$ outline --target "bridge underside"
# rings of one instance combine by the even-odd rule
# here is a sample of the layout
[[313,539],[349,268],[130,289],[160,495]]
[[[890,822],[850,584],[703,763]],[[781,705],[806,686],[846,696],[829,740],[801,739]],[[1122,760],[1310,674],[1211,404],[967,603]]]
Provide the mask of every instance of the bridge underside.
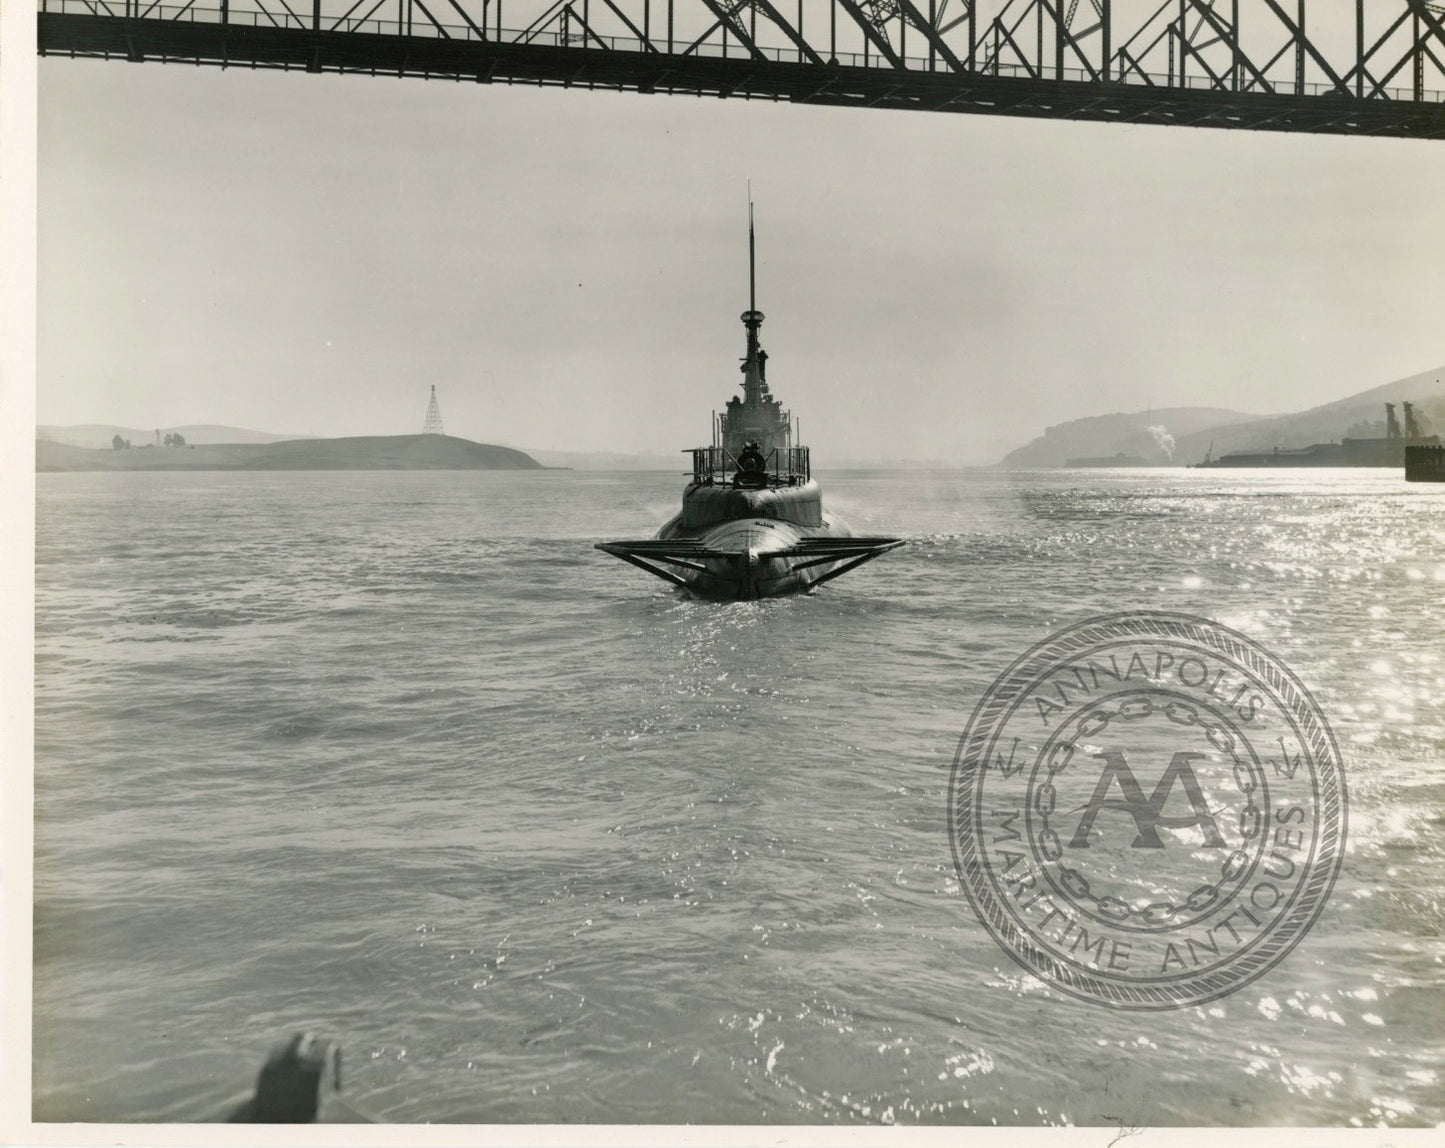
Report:
[[773,100],[819,105],[921,110],[1124,123],[1445,139],[1445,105],[1379,99],[1361,100],[1338,94],[1304,96],[1172,89],[1160,86],[757,60],[474,40],[40,12],[37,44],[41,54],[244,68],[416,77],[480,83],[512,83]]

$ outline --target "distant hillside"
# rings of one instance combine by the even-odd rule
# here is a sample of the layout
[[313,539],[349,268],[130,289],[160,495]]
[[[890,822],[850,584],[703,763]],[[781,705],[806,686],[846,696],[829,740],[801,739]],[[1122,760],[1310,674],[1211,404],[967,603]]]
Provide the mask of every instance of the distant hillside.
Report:
[[1262,417],[1222,409],[1189,407],[1107,415],[1070,421],[1047,429],[1044,435],[1004,456],[1002,466],[1064,466],[1070,458],[1114,456],[1119,453],[1138,455],[1155,464],[1184,466],[1201,460],[1212,445],[1215,457],[1228,451],[1302,447],[1352,437],[1383,437],[1385,433],[1385,402],[1412,401],[1437,433],[1445,429],[1445,366],[1375,387],[1295,414]]
[[1178,444],[1181,437],[1258,417],[1227,409],[1195,407],[1180,407],[1130,413],[1117,413],[1074,420],[1047,428],[1044,435],[1009,453],[1001,462],[1006,467],[1063,467],[1071,457],[1111,457],[1117,454],[1136,455],[1161,466],[1182,464]]
[[[1176,444],[1176,459],[1186,464],[1200,461],[1212,443],[1214,456],[1231,451],[1303,447],[1315,443],[1337,441],[1343,437],[1385,437],[1385,402],[1412,401],[1437,433],[1445,428],[1445,366],[1376,387],[1342,399],[1290,415],[1251,420],[1180,436]],[[1403,412],[1397,409],[1397,416],[1403,423]]]
[[234,470],[316,470],[541,469],[540,463],[521,451],[443,435],[404,435],[317,439],[297,439],[261,444],[218,444],[177,447],[138,446],[121,450],[96,450],[43,441],[37,441],[37,471]]
[[585,470],[668,470],[680,472],[691,468],[691,460],[681,452],[624,454],[615,452],[574,452],[530,449],[526,451],[544,466]]
[[268,443],[316,436],[274,434],[221,425],[190,425],[143,429],[102,424],[80,424],[67,426],[43,425],[37,427],[37,440],[95,449],[109,449],[115,435],[132,442],[134,447],[155,443],[158,429],[161,439],[167,434],[180,433],[188,444]]

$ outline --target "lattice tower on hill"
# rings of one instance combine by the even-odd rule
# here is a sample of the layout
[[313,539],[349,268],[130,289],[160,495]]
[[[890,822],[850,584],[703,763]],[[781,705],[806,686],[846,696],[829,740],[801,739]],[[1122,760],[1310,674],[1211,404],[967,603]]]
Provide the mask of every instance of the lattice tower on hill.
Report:
[[422,433],[441,435],[445,434],[435,391],[435,385],[432,384],[429,403],[426,414]]

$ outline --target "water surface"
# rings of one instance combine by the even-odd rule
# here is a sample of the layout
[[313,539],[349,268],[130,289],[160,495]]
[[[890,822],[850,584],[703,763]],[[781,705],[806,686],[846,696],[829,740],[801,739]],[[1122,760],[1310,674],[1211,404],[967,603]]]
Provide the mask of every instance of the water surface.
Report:
[[[539,472],[48,474],[38,476],[34,1112],[36,1120],[202,1120],[246,1088],[274,1039],[309,1025],[344,1044],[347,1097],[390,1121],[588,1122],[1439,1124],[1444,1056],[1445,487],[1407,486],[1391,471],[846,472],[821,475],[826,501],[860,532],[906,534],[911,544],[805,597],[735,605],[701,602],[591,548],[595,540],[649,536],[676,507],[681,479],[671,474]],[[1267,977],[1211,1006],[1166,1014],[1121,1014],[1066,998],[1020,972],[976,921],[954,877],[945,821],[949,766],[967,714],[994,675],[1048,632],[1091,615],[1129,608],[1187,610],[1244,630],[1294,669],[1332,720],[1351,787],[1349,854],[1330,903],[1310,935]]]

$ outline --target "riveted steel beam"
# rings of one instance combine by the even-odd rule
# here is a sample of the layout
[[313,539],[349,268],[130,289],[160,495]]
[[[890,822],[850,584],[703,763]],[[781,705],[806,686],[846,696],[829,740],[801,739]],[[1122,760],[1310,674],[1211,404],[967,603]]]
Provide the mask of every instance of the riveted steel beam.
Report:
[[796,0],[798,14],[783,0],[505,0],[512,28],[503,20],[501,0],[253,0],[124,0],[64,0],[38,0],[38,48],[42,54],[334,73],[353,72],[775,100],[848,106],[1262,130],[1386,135],[1435,139],[1445,137],[1445,21],[1427,0],[1355,0],[1352,43],[1342,51],[1338,40],[1311,42],[1290,0],[1164,0],[1142,24],[1123,27],[1107,0],[1089,0],[1100,19],[1074,30],[1082,0]]

